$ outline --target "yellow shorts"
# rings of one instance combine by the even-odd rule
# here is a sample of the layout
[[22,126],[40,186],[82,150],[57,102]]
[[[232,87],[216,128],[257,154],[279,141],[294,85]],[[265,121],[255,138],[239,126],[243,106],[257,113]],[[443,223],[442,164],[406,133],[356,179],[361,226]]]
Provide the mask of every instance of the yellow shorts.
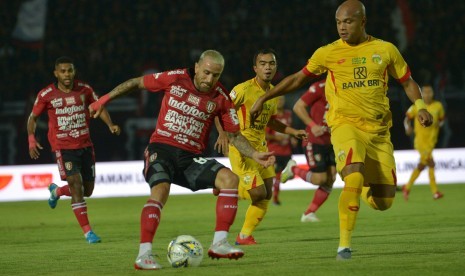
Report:
[[235,147],[229,146],[229,157],[232,169],[233,172],[238,176],[240,180],[239,184],[238,193],[239,198],[244,199],[250,199],[250,194],[249,196],[248,190],[260,186],[264,184],[264,179],[272,178],[276,176],[273,165],[268,167],[269,168],[264,168],[259,164],[252,159],[247,157],[242,156],[239,152]]
[[364,179],[366,183],[375,184],[382,184],[395,185],[397,181],[396,176],[396,168],[394,156],[393,146],[390,140],[390,134],[388,130],[382,134],[365,132],[353,125],[347,124],[343,124],[331,129],[331,140],[335,154],[337,171],[340,173],[345,166],[354,163],[364,163],[365,167]]
[[435,147],[425,146],[417,146],[415,147],[418,152],[419,152],[420,156],[420,164],[426,165],[430,162],[429,161],[433,159],[432,152],[434,148]]

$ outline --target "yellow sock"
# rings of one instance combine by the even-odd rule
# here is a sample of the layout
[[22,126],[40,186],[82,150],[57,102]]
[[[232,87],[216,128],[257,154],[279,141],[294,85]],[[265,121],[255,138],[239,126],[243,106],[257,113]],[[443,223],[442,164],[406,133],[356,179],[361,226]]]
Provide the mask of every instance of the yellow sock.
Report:
[[345,185],[340,195],[338,207],[339,211],[340,233],[340,238],[339,247],[345,247],[350,248],[351,244],[351,240],[352,232],[354,228],[359,208],[360,195],[364,181],[364,177],[360,172],[356,172],[350,174],[344,178]]
[[409,190],[410,190],[414,183],[416,179],[417,179],[421,172],[421,171],[417,169],[419,168],[415,168],[412,173],[410,178],[406,186],[406,189]]
[[432,194],[434,194],[438,192],[437,184],[436,181],[435,176],[435,172],[434,167],[429,167],[428,169],[430,184],[430,186]]
[[241,230],[241,234],[246,236],[250,236],[255,229],[259,224],[264,217],[267,211],[269,203],[269,200],[265,199],[267,200],[262,200],[258,202],[254,205],[250,204],[246,213],[245,220],[243,226]]

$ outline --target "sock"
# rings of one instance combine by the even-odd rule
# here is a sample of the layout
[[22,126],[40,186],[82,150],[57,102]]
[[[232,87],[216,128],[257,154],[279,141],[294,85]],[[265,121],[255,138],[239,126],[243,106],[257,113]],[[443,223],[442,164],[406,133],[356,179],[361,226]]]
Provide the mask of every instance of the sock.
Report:
[[152,243],[154,237],[157,229],[160,222],[163,205],[162,203],[151,199],[149,199],[144,206],[141,213],[140,227],[140,244],[147,243]]
[[280,183],[281,173],[277,173],[274,179],[273,188],[273,199],[275,202],[278,201],[279,197],[280,187]]
[[315,193],[312,201],[305,212],[303,213],[306,215],[312,212],[316,212],[319,208],[327,199],[329,195],[329,192],[320,187],[315,191]]
[[253,204],[249,205],[249,207],[246,213],[246,215],[244,223],[240,233],[241,238],[244,238],[250,236],[255,229],[257,227],[264,217],[266,213],[268,208],[269,200],[265,199]]
[[228,232],[226,231],[215,231],[213,241],[212,245],[213,244],[215,244],[220,241],[227,238],[228,234]]
[[358,213],[360,202],[360,195],[364,181],[364,176],[359,172],[355,172],[348,175],[344,178],[345,185],[340,195],[338,207],[339,211],[340,232],[340,236],[339,247],[350,248],[351,246],[351,240],[352,232],[355,226],[356,218]]
[[235,219],[237,211],[238,205],[238,193],[237,189],[221,189],[217,199],[216,208],[216,224],[215,231],[224,231],[228,232]]
[[85,201],[81,202],[71,204],[71,206],[79,224],[81,227],[84,233],[85,234],[91,230],[89,223],[87,212],[87,206]]
[[148,243],[140,243],[139,250],[139,252],[138,257],[142,256],[144,254],[148,251],[152,251],[152,243],[150,242],[146,242]]
[[405,188],[406,190],[410,190],[414,183],[416,179],[417,179],[421,172],[421,171],[417,169],[419,168],[415,168],[412,173],[410,178]]
[[71,196],[71,192],[68,185],[63,185],[65,186],[59,187],[55,190],[56,192],[56,196],[60,197],[61,196]]
[[430,186],[432,194],[434,194],[438,192],[437,184],[436,182],[435,175],[435,171],[434,167],[428,167],[428,171],[430,183]]
[[312,172],[308,170],[303,169],[297,166],[293,166],[295,167],[292,167],[292,172],[293,172],[295,176],[297,176],[306,181],[310,183],[311,183],[311,178]]

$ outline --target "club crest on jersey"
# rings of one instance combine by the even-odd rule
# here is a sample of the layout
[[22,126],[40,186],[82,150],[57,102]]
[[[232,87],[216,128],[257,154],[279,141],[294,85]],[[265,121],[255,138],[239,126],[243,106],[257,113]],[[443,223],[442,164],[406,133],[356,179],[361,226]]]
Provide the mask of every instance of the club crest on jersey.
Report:
[[216,103],[212,101],[208,101],[206,105],[206,110],[208,113],[212,113],[215,109],[216,107]]
[[154,153],[150,155],[149,158],[149,162],[154,162],[157,158],[157,153]]
[[382,59],[380,55],[378,54],[373,54],[372,57],[372,61],[377,64],[381,64],[382,63]]
[[66,170],[70,171],[73,167],[72,162],[66,162],[65,165]]
[[343,162],[345,160],[346,156],[346,154],[344,150],[340,150],[338,153],[338,158],[340,162]]
[[63,99],[61,98],[57,98],[52,100],[50,101],[52,102],[50,102],[54,108],[61,107],[63,104]]
[[75,101],[74,95],[73,97],[69,97],[65,98],[65,101],[67,105],[72,105],[76,104],[76,99]]

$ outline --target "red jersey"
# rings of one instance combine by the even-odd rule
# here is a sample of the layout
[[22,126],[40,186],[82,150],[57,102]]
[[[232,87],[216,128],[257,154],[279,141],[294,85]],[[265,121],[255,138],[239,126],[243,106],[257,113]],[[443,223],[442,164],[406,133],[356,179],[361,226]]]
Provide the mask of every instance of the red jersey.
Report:
[[[307,104],[310,109],[309,115],[316,124],[322,126],[327,126],[325,115],[329,108],[325,95],[325,86],[326,80],[322,80],[312,84],[309,88],[300,98],[301,100]],[[329,130],[319,137],[315,137],[311,131],[311,127],[307,125],[306,129],[308,136],[308,142],[316,144],[330,144],[330,135]],[[304,139],[303,143],[304,147],[306,145],[306,141]]]
[[90,137],[89,126],[90,115],[87,107],[98,99],[93,89],[88,84],[74,79],[72,90],[67,93],[59,90],[56,84],[51,84],[43,89],[39,92],[33,107],[32,112],[35,116],[39,116],[42,112],[46,110],[49,118],[48,123],[48,139],[50,143],[52,151],[63,149],[77,149],[92,146],[92,142]]
[[[287,156],[292,155],[291,139],[290,135],[274,131],[274,130],[268,127],[266,129],[266,133],[270,135],[276,136],[280,136],[284,138],[281,142],[270,138],[267,142],[268,150],[275,153],[275,155],[280,156]],[[278,112],[272,117],[286,125],[290,126],[292,123],[292,112],[288,110],[283,110],[282,114]]]
[[143,78],[144,85],[148,91],[155,92],[163,92],[164,96],[159,113],[155,130],[151,136],[150,143],[154,142],[163,143],[177,147],[193,153],[202,153],[207,145],[211,128],[214,123],[214,118],[218,116],[222,125],[224,130],[228,132],[235,132],[239,131],[239,123],[236,111],[227,91],[219,82],[207,93],[198,91],[195,86],[192,79],[194,73],[192,69],[175,69],[175,70],[145,75]]

